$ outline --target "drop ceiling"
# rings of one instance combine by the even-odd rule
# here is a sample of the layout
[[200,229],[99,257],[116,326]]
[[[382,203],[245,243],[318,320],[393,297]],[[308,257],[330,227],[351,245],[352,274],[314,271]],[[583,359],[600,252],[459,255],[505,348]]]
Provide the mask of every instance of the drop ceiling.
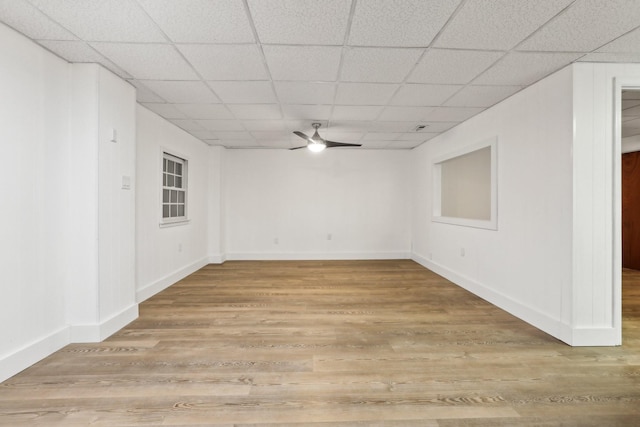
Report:
[[[544,77],[576,61],[603,62],[640,62],[640,0],[222,0],[0,0],[0,20],[69,62],[98,62],[136,87],[138,102],[208,144],[236,148],[292,148],[306,143],[291,133],[296,130],[312,134],[311,122],[322,122],[321,135],[330,140],[361,143],[367,149],[410,149],[451,128]],[[423,131],[415,132],[417,125],[426,125]]]

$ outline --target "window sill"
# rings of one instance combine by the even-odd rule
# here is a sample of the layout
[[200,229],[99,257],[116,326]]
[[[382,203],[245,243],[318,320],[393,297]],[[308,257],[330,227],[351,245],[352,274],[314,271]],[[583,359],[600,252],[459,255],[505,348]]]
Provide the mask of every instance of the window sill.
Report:
[[163,222],[159,223],[159,227],[162,228],[166,228],[180,226],[186,225],[190,223],[190,219],[185,219],[183,220],[178,220]]

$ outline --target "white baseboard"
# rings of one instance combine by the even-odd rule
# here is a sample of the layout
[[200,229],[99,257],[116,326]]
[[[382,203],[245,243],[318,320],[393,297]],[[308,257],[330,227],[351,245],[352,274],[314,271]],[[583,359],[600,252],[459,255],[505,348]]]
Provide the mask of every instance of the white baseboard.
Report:
[[226,260],[256,260],[260,261],[265,260],[362,260],[385,259],[410,259],[410,254],[406,252],[330,252],[326,253],[306,252],[275,252],[271,253],[259,252],[254,253],[226,253]]
[[208,262],[211,264],[221,264],[225,262],[227,258],[226,259],[226,254],[210,254],[208,258]]
[[570,327],[559,320],[536,310],[526,305],[492,289],[466,276],[449,269],[422,256],[414,253],[412,259],[426,268],[440,275],[459,286],[528,323],[556,338],[570,345],[580,345],[573,343]]
[[0,382],[4,381],[60,349],[69,343],[69,328],[66,326],[57,330],[46,336],[36,340],[21,348],[5,356],[0,359]]
[[124,327],[138,317],[138,304],[134,304],[117,313],[104,321],[97,324],[70,325],[70,342],[75,343],[99,342],[107,338],[111,335]]
[[500,308],[556,338],[572,346],[614,346],[621,345],[622,340],[621,331],[613,327],[587,328],[574,327],[511,298],[492,289],[474,280],[414,253],[412,259],[418,263]]
[[201,259],[177,270],[151,283],[144,286],[137,290],[136,297],[137,302],[139,303],[147,299],[177,282],[187,276],[191,274],[210,263],[209,255],[206,257]]
[[621,330],[610,327],[604,328],[574,328],[571,332],[571,340],[570,344],[573,346],[618,346],[622,344],[622,339]]

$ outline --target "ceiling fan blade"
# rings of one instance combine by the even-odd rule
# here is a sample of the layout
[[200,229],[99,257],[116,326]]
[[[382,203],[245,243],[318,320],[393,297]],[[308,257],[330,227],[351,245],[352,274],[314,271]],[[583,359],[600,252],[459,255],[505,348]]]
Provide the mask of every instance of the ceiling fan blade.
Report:
[[305,146],[303,146],[291,148],[288,150],[295,150],[303,148],[307,148],[306,144]]
[[344,143],[331,141],[325,140],[327,148],[336,147],[359,147],[363,144]]
[[312,138],[303,133],[298,131],[294,131],[293,133],[302,138],[308,141],[309,142],[313,143],[314,142]]

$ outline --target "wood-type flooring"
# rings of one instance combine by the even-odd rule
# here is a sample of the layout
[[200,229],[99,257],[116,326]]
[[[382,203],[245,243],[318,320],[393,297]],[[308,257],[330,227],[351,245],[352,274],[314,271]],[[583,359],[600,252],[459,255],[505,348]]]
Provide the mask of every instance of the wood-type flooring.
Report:
[[199,426],[363,427],[544,426],[640,426],[640,272],[624,271],[623,346],[572,348],[408,260],[360,261],[230,262],[206,267],[140,304],[140,317],[102,343],[69,345],[0,385],[0,425]]

